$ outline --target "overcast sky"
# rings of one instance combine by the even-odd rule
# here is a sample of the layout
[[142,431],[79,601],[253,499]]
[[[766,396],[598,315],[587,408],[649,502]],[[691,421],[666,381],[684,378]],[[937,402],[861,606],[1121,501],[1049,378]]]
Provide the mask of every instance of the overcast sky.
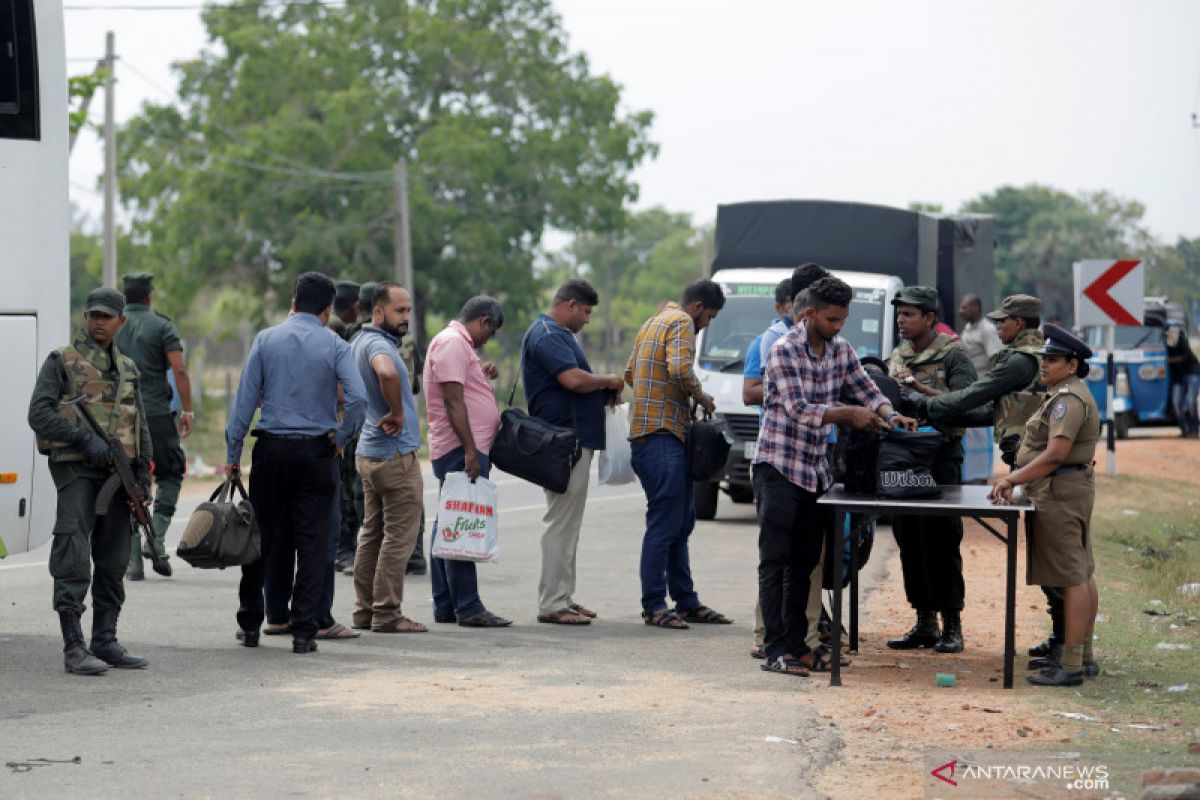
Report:
[[[623,86],[626,108],[654,110],[653,139],[662,147],[658,158],[639,169],[640,208],[658,204],[710,222],[719,203],[778,198],[832,198],[903,206],[914,200],[942,204],[948,209],[1003,184],[1045,183],[1072,192],[1103,189],[1145,203],[1147,226],[1160,238],[1200,237],[1200,128],[1193,128],[1191,114],[1200,112],[1200,3],[1194,0],[1021,2],[715,2],[703,0],[556,0],[573,48],[587,53],[595,72],[607,73]],[[131,117],[145,100],[162,100],[176,82],[169,63],[191,56],[206,44],[198,11],[65,11],[69,71],[85,72],[103,51],[104,30],[114,30],[120,58],[117,120]],[[101,145],[93,135],[79,139],[71,163],[72,199],[99,217],[96,176],[102,169]],[[67,5],[184,4],[196,0],[66,0]]]

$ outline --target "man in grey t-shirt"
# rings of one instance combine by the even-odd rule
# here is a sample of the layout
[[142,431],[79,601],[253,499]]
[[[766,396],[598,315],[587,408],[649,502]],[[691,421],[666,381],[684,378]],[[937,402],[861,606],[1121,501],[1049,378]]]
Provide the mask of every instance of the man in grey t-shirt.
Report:
[[405,570],[420,533],[423,485],[417,454],[420,444],[419,422],[413,398],[410,377],[397,349],[401,338],[407,333],[413,301],[408,291],[393,282],[381,282],[374,288],[372,317],[352,342],[353,359],[366,387],[367,415],[357,446],[356,467],[363,483],[364,519],[354,563],[355,606],[352,627],[382,633],[404,633],[425,632],[427,627],[401,614]]

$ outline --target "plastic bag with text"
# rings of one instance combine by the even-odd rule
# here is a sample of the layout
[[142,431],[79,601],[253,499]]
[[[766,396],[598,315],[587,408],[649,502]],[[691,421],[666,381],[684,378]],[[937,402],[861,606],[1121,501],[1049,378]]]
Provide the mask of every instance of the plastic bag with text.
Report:
[[636,476],[632,467],[630,442],[628,440],[630,429],[628,419],[629,407],[626,402],[615,407],[607,407],[605,411],[605,450],[600,452],[598,472],[600,485],[620,485],[635,482]]
[[432,557],[482,563],[499,561],[497,490],[495,483],[481,477],[472,483],[465,472],[453,472],[446,475],[439,497],[434,540],[431,549]]

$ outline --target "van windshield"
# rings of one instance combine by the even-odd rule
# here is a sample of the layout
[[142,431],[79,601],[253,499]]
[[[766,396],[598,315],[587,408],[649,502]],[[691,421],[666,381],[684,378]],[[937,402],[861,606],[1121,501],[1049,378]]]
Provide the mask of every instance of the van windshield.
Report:
[[[765,330],[774,318],[774,285],[750,284],[726,284],[727,293],[725,306],[704,332],[699,361],[700,367],[707,369],[735,369],[735,363],[743,364],[748,344]],[[881,355],[884,317],[884,289],[855,289],[849,316],[840,335],[849,341],[860,357]]]

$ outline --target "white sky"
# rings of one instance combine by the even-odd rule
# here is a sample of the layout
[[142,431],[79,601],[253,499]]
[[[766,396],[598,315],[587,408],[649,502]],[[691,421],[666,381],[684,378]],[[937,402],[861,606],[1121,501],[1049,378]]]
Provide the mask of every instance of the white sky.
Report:
[[[654,110],[653,139],[661,145],[660,157],[639,169],[640,208],[659,204],[709,222],[718,203],[777,198],[832,198],[903,206],[914,200],[943,204],[948,209],[1003,184],[1043,183],[1069,191],[1105,189],[1146,204],[1146,224],[1160,238],[1200,237],[1200,129],[1192,127],[1191,113],[1200,113],[1200,3],[1193,0],[1050,2],[919,2],[839,2],[668,0],[556,0],[573,48],[588,54],[595,72],[610,74],[623,88],[627,108]],[[165,99],[150,83],[175,87],[169,63],[191,56],[205,44],[198,11],[66,11],[67,52],[71,73],[86,72],[103,49],[104,31],[113,29],[126,69],[118,65],[117,118],[130,118],[144,101]],[[88,133],[78,141],[71,165],[72,198],[98,218],[101,199],[90,190],[103,166],[100,142]],[[196,0],[66,0],[67,4],[188,3]]]

